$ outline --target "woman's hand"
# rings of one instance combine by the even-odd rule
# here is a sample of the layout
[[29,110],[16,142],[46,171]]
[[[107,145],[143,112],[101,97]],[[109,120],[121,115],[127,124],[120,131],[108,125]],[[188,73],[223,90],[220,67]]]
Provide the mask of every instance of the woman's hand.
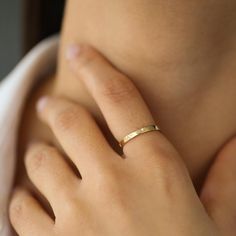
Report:
[[[205,208],[196,193],[187,170],[180,156],[170,142],[159,132],[149,132],[135,138],[124,146],[124,156],[120,156],[112,149],[90,113],[82,106],[62,98],[48,97],[40,100],[38,104],[38,113],[41,119],[49,125],[68,156],[80,172],[81,179],[71,168],[57,149],[44,143],[34,144],[30,146],[26,156],[26,166],[29,177],[49,202],[55,215],[55,221],[44,211],[40,205],[30,193],[23,189],[15,191],[10,206],[10,218],[13,226],[19,235],[26,236],[53,236],[76,235],[86,236],[90,235],[113,236],[158,236],[176,235],[185,236],[200,236],[235,235],[235,227],[236,205],[234,201],[236,194],[234,183],[236,179],[236,140],[232,141],[219,156],[212,168],[206,182],[202,196]],[[74,47],[69,56],[70,63],[78,78],[82,80],[100,108],[114,137],[119,141],[130,132],[155,122],[148,108],[140,94],[131,81],[127,77],[116,70],[96,51],[88,46],[84,45],[79,48]]]

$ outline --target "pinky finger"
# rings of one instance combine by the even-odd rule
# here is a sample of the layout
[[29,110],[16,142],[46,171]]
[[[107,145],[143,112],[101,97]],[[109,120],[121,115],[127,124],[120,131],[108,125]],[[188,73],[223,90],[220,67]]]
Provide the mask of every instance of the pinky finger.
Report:
[[13,195],[12,199],[10,203],[9,212],[11,222],[13,227],[19,236],[43,236],[52,235],[52,231],[54,226],[54,222],[53,221],[42,208],[36,200],[31,194],[24,190],[17,190]]

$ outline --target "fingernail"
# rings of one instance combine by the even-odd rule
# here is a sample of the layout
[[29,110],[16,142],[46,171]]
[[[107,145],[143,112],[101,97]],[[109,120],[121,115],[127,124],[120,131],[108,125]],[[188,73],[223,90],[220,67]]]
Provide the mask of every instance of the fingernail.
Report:
[[45,97],[40,98],[37,103],[36,106],[36,108],[38,112],[42,112],[46,106],[48,102],[49,98],[48,96],[43,96]]
[[76,44],[68,46],[66,53],[66,56],[67,60],[73,60],[79,56],[81,50],[79,49],[81,49],[79,45],[74,45]]

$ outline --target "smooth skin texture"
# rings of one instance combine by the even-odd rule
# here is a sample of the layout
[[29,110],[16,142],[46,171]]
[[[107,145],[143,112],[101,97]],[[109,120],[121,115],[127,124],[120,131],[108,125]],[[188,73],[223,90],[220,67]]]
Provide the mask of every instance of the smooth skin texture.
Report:
[[[50,127],[64,151],[79,172],[81,178],[75,173],[64,158],[64,154],[54,147],[43,142],[33,143],[28,149],[25,160],[27,172],[31,180],[48,201],[53,209],[55,220],[48,215],[33,196],[27,190],[19,189],[14,192],[10,206],[10,219],[17,233],[21,236],[26,236],[99,235],[156,236],[179,235],[184,236],[235,235],[236,230],[234,222],[236,211],[234,201],[236,194],[234,183],[236,176],[236,139],[229,142],[219,154],[209,173],[201,194],[200,199],[194,188],[188,171],[182,159],[174,147],[161,132],[150,132],[142,135],[130,141],[123,149],[124,154],[120,155],[109,145],[101,130],[90,112],[81,105],[64,98],[54,97],[44,97],[38,102],[37,109],[39,118]],[[138,90],[129,78],[118,71],[101,55],[94,49],[85,44],[69,52],[69,62],[75,74],[84,84],[97,103],[115,139],[119,141],[128,133],[142,127],[156,122]]]
[[91,97],[82,84],[74,77],[69,68],[64,55],[67,46],[73,42],[86,43],[93,46],[105,55],[114,66],[127,75],[141,92],[154,116],[159,122],[160,127],[165,135],[177,149],[187,166],[196,187],[201,187],[202,181],[217,153],[236,133],[236,69],[236,0],[106,0],[67,0],[58,60],[58,68],[55,81],[55,87],[56,93],[82,103],[92,112],[99,116],[100,114]]
[[54,75],[35,88],[28,99],[23,115],[19,133],[17,177],[17,185],[29,185],[25,177],[26,173],[23,167],[23,159],[26,147],[32,139],[41,139],[59,146],[47,126],[38,121],[34,107],[35,101],[42,95],[62,96],[79,103],[86,107],[95,117],[111,145],[116,143],[106,126],[106,123],[98,107],[80,79],[72,73],[65,58],[66,47],[73,42],[80,43],[86,43],[96,48],[117,68],[132,80],[141,93],[162,130],[162,132],[175,147],[181,155],[189,171],[196,188],[200,188],[207,172],[218,152],[236,133],[236,69],[236,0],[230,0],[91,0],[67,0],[62,32],[61,31],[57,68]]

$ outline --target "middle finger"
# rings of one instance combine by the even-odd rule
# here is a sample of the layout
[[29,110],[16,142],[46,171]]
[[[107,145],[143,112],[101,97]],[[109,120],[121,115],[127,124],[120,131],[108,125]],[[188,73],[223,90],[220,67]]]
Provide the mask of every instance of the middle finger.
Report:
[[92,116],[83,106],[74,103],[66,99],[51,97],[44,97],[39,102],[37,107],[40,118],[49,125],[61,145],[68,156],[76,166],[83,178],[97,170],[104,169],[105,165],[109,164],[108,157],[111,162],[118,158],[111,158],[112,156],[117,155],[108,143],[102,132]]

